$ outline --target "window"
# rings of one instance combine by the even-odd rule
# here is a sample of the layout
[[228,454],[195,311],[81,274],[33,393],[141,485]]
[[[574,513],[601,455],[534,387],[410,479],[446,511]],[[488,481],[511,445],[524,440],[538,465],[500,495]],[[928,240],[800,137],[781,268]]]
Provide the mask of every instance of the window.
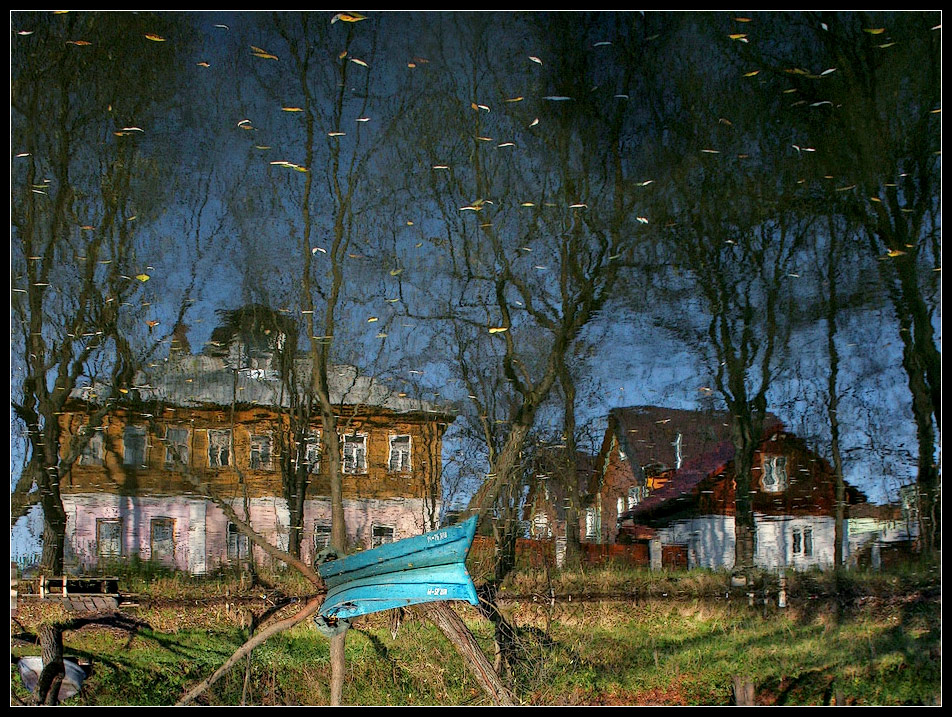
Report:
[[388,464],[388,470],[391,472],[405,472],[411,470],[410,459],[410,435],[394,435],[390,437],[390,454]]
[[372,548],[378,547],[384,544],[394,543],[394,529],[390,526],[374,525],[372,529]]
[[100,557],[116,557],[121,555],[122,551],[121,532],[122,534],[122,524],[120,519],[97,519],[96,523],[97,539],[97,552]]
[[762,462],[762,484],[764,491],[775,493],[784,491],[787,487],[787,460],[785,456],[768,456],[764,455]]
[[343,464],[342,471],[346,474],[354,474],[366,472],[366,443],[367,439],[366,435],[360,434],[353,434],[343,436],[342,459]]
[[628,492],[628,496],[627,505],[628,509],[634,508],[640,501],[642,497],[642,491],[640,486],[630,486]]
[[89,466],[103,466],[103,436],[101,431],[97,430],[93,430],[92,434],[82,450],[79,461],[80,465]]
[[304,459],[308,472],[312,474],[317,473],[320,467],[321,445],[321,439],[319,434],[313,433],[309,433],[305,439]]
[[315,553],[320,551],[329,547],[331,542],[331,527],[329,524],[315,523],[313,536]]
[[809,557],[813,555],[813,543],[812,528],[806,527],[803,530],[803,555]]
[[188,464],[189,451],[188,442],[188,429],[183,427],[167,427],[165,438],[166,449],[165,462],[166,468],[182,467]]
[[207,432],[208,438],[208,460],[209,467],[223,467],[229,465],[230,456],[231,430],[213,430],[209,429]]
[[151,557],[153,561],[169,564],[173,562],[174,558],[174,520],[170,518],[152,518],[150,528],[151,528],[150,537]]
[[272,468],[271,459],[271,435],[252,435],[250,443],[250,468],[258,470],[268,470]]
[[794,528],[792,532],[792,551],[794,555],[801,554],[803,550],[802,531],[798,528]]
[[535,513],[533,517],[533,529],[534,537],[538,539],[552,538],[551,529],[548,516],[544,513]]
[[229,561],[242,560],[247,559],[249,554],[249,539],[247,535],[242,534],[234,523],[228,522],[226,530],[226,538],[227,542],[226,549],[226,556]]
[[598,517],[597,508],[591,507],[586,509],[585,514],[585,539],[591,541],[597,540],[599,536],[598,523]]
[[145,467],[146,461],[146,432],[144,427],[138,426],[126,426],[123,433],[123,464],[127,466],[138,468]]

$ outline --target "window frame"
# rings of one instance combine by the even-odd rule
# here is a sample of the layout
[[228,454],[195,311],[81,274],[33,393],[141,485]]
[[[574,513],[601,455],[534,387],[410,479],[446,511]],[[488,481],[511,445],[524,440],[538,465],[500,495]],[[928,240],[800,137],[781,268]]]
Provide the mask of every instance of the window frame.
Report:
[[[347,475],[359,475],[367,473],[368,437],[366,433],[348,433],[341,436],[341,473]],[[348,446],[354,446],[359,444],[363,449],[355,453],[352,467],[348,468]]]
[[[98,558],[102,559],[106,559],[122,557],[123,553],[123,519],[118,517],[116,518],[96,518],[96,553]],[[103,526],[114,526],[118,529],[118,533],[114,539],[118,544],[118,548],[116,552],[104,552],[103,549],[104,542],[103,537]]]
[[[401,434],[389,434],[388,473],[405,473],[412,472],[412,439],[410,433],[403,433]],[[398,467],[394,468],[393,464],[395,455],[394,446],[395,440],[406,438],[406,446],[405,450],[401,448],[397,450],[396,455],[400,456],[400,462]]]
[[761,485],[764,492],[771,493],[781,493],[787,490],[789,473],[787,456],[782,454],[763,454],[761,464],[762,473],[761,478]]
[[[315,555],[322,550],[329,548],[331,544],[332,528],[330,524],[320,521],[315,521],[312,531],[312,542]],[[322,536],[321,542],[317,539],[319,535]]]
[[[274,466],[273,455],[273,438],[271,433],[262,433],[258,434],[251,434],[249,438],[249,468],[253,470],[272,471]],[[263,442],[263,444],[256,446],[256,442]],[[256,453],[258,465],[255,465],[255,459]],[[262,457],[268,459],[263,462]],[[262,446],[266,448],[262,452]]]
[[[122,463],[125,468],[143,469],[148,467],[148,432],[145,426],[133,424],[128,424],[123,427],[122,441],[123,447],[123,454]],[[130,454],[130,438],[141,438],[141,461],[132,461],[131,459],[137,457],[135,453]]]
[[[387,524],[372,523],[371,538],[371,549],[379,547],[385,544],[390,544],[397,541],[395,526]],[[377,537],[378,539],[377,530],[390,530],[389,534],[390,540],[378,542]]]
[[[177,467],[186,467],[189,465],[190,449],[190,432],[188,426],[180,425],[167,425],[165,435],[163,441],[165,445],[165,457],[164,464],[166,469],[171,470]],[[182,432],[184,435],[182,440],[173,442],[170,437],[170,431]],[[182,460],[176,460],[174,457],[176,448],[181,448],[182,452],[178,457]]]
[[[206,429],[207,448],[206,452],[209,468],[225,468],[231,466],[232,440],[231,429],[210,429]],[[225,438],[224,445],[220,445],[218,440],[213,442],[212,437]],[[216,447],[217,460],[213,462],[213,447]],[[221,462],[222,451],[225,451],[225,463]]]
[[84,426],[83,431],[91,434],[82,449],[78,460],[79,466],[87,466],[100,467],[104,465],[105,451],[104,452],[105,443],[102,428],[96,429],[90,429]]
[[304,444],[303,459],[309,474],[312,475],[319,473],[321,464],[322,452],[322,438],[320,432],[308,432],[304,439]]
[[251,551],[250,540],[247,535],[241,532],[235,523],[228,521],[226,527],[226,549],[225,556],[227,561],[232,562],[240,561],[248,559]]
[[[162,562],[166,564],[174,564],[175,556],[175,519],[167,516],[157,516],[150,519],[149,531],[150,560],[158,562]],[[158,523],[158,526],[166,525],[169,529],[169,537],[168,539],[170,551],[167,555],[156,556],[156,528]]]

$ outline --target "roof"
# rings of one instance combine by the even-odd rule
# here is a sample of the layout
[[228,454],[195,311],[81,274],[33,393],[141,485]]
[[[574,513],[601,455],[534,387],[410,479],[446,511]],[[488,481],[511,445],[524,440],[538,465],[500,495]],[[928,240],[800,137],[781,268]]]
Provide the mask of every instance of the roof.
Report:
[[692,501],[695,488],[710,475],[720,472],[733,458],[735,449],[730,440],[719,444],[711,451],[685,464],[662,486],[653,492],[638,504],[618,517],[619,522],[648,514],[663,505],[673,501]]
[[[249,304],[236,309],[217,312],[221,321],[201,354],[190,354],[183,324],[176,326],[177,341],[167,360],[138,372],[130,399],[145,401],[157,401],[166,405],[195,408],[207,406],[254,405],[276,408],[289,408],[294,391],[279,375],[283,370],[293,377],[298,396],[303,397],[305,387],[311,386],[313,362],[310,357],[296,352],[295,322],[280,312],[259,304]],[[367,406],[399,413],[432,413],[450,417],[456,414],[446,407],[411,397],[350,365],[333,365],[328,367],[328,386],[331,404],[344,407]],[[87,402],[101,392],[95,386],[75,389],[70,396]]]
[[[678,454],[680,450],[680,469],[684,469],[687,464],[717,451],[722,444],[731,442],[731,414],[725,411],[701,411],[676,409],[654,406],[632,406],[612,409],[609,414],[609,431],[614,432],[633,472],[650,464],[660,464],[666,469],[678,468]],[[765,429],[769,430],[782,425],[778,417],[768,413],[765,418]]]
[[[269,371],[232,368],[225,357],[204,354],[194,355],[186,354],[137,374],[134,388],[139,400],[184,407],[229,406],[233,403],[286,408],[290,406],[289,392],[277,375]],[[397,413],[427,412],[449,416],[454,414],[448,407],[407,396],[372,376],[360,374],[356,367],[348,365],[335,365],[328,368],[328,379],[331,402],[336,405],[351,407],[364,405],[388,410]],[[295,363],[299,386],[310,386],[311,364],[309,358],[296,358]],[[70,396],[89,401],[90,387],[75,389]]]

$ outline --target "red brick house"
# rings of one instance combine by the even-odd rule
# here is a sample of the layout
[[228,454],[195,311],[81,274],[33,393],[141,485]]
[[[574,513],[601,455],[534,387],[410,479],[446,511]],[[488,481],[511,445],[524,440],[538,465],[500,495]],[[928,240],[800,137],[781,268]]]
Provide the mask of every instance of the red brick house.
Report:
[[[731,441],[730,416],[727,412],[679,410],[653,406],[612,408],[599,454],[594,461],[595,475],[588,478],[580,520],[581,541],[592,543],[646,546],[653,566],[731,567],[734,559],[734,514],[733,445]],[[754,563],[766,568],[824,566],[832,563],[834,526],[834,473],[827,462],[808,448],[803,440],[788,432],[775,416],[768,414],[761,444],[755,454],[752,481],[753,507],[757,529]],[[847,503],[858,503],[866,500],[858,490],[848,486]],[[534,526],[545,502],[534,502],[529,513]],[[558,536],[558,527],[549,531]]]
[[[617,425],[629,432],[627,461],[613,460],[610,449],[602,492],[614,498],[614,538],[617,542],[652,543],[653,561],[688,567],[730,568],[734,560],[735,483],[733,473],[734,448],[729,436],[729,416],[725,413],[697,414],[643,409],[619,409]],[[835,477],[831,466],[769,414],[753,463],[751,493],[756,529],[754,564],[765,569],[821,567],[832,565],[834,551]],[[675,468],[662,472],[660,480],[644,468],[645,450],[633,445],[630,438],[646,428],[651,435],[650,422],[666,428],[656,434],[655,453],[660,442],[676,434],[683,438],[685,423],[702,432],[701,441],[693,440],[675,459]],[[646,488],[621,512],[620,489],[629,482]],[[853,487],[847,486],[846,504],[865,502],[865,497]],[[850,550],[844,533],[844,551]],[[670,441],[676,449],[680,440]]]

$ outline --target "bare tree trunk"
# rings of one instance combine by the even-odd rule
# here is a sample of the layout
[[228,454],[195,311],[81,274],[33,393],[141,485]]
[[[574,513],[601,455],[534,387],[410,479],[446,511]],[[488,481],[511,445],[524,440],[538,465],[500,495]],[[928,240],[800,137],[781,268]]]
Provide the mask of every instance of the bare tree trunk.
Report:
[[513,706],[518,703],[492,667],[473,636],[457,613],[445,601],[417,606],[415,610],[434,624],[449,639],[466,662],[471,672],[493,704],[503,706]]
[[47,624],[40,627],[39,633],[43,666],[33,696],[36,704],[51,705],[56,705],[58,701],[59,688],[65,673],[63,658],[62,625],[56,624]]
[[342,702],[343,687],[346,668],[345,650],[346,632],[335,636],[330,639],[330,661],[332,670],[330,686],[330,704],[333,706],[340,706]]

